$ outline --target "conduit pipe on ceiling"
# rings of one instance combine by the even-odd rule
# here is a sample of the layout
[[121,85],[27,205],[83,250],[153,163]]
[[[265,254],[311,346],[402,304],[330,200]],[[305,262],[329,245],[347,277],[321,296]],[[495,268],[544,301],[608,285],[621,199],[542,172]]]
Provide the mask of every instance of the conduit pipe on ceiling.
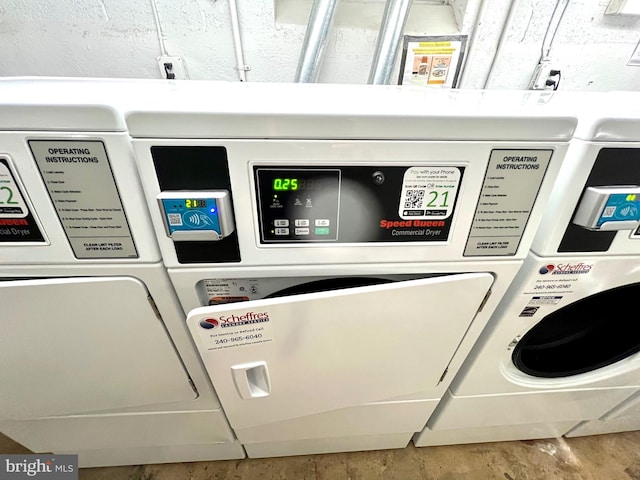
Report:
[[319,70],[323,57],[328,36],[332,28],[337,4],[339,0],[314,0],[295,76],[295,82],[306,83],[312,83],[316,81],[318,76]]
[[241,82],[247,82],[246,72],[250,70],[250,66],[246,65],[244,59],[242,42],[240,30],[239,19],[236,0],[229,0],[228,2],[230,14],[231,25],[234,44],[234,48],[236,60],[236,65],[235,69],[239,72],[238,73]]
[[398,51],[401,41],[412,0],[387,0],[380,29],[372,64],[369,76],[368,83],[377,85],[388,84],[390,81]]

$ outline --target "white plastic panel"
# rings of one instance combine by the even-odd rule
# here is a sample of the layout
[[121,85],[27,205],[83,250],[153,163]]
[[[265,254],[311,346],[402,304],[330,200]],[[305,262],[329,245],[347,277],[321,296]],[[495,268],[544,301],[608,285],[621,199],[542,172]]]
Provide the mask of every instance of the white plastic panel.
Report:
[[133,277],[73,278],[4,281],[0,283],[0,302],[4,307],[0,340],[0,416],[6,419],[16,419],[79,413],[193,399],[195,394],[161,320],[157,318],[149,302],[146,287]]
[[[463,255],[492,151],[496,149],[522,150],[543,149],[553,150],[552,158],[515,255],[508,258],[522,259],[526,256],[555,178],[563,160],[567,144],[548,142],[420,142],[366,141],[208,140],[134,140],[134,146],[149,207],[165,264],[169,267],[193,267],[178,262],[173,242],[166,236],[164,222],[156,200],[160,190],[150,152],[151,146],[224,146],[227,151],[233,203],[241,257],[240,265],[275,265],[325,264],[330,257],[332,263],[341,264],[392,262],[447,261],[468,261],[473,258]],[[251,168],[259,165],[321,166],[346,165],[374,167],[378,165],[441,166],[464,167],[464,175],[461,181],[449,241],[437,245],[422,242],[303,245],[280,245],[269,248],[260,245],[255,184]]]
[[[232,427],[240,429],[338,409],[435,389],[493,281],[492,274],[473,273],[324,292],[195,309],[189,313],[187,322]],[[253,399],[242,399],[231,368],[254,365],[261,361],[267,368],[247,377],[248,390],[257,392]],[[221,326],[228,320],[236,323],[230,328]],[[265,378],[270,387],[266,395],[260,394],[267,391]],[[276,424],[273,435],[276,440],[278,430]]]
[[504,425],[481,427],[465,427],[460,429],[444,430],[433,430],[426,428],[421,432],[417,433],[413,438],[414,445],[418,447],[446,445],[452,445],[506,441],[541,439],[556,438],[560,437],[576,425],[576,421],[566,421],[564,422],[548,422],[537,424]]
[[[149,216],[131,148],[129,137],[123,133],[74,133],[20,131],[22,132],[0,132],[0,154],[7,157],[15,174],[21,183],[21,189],[37,219],[49,245],[32,245],[0,243],[0,263],[6,265],[53,264],[122,263],[158,262],[161,258]],[[119,259],[99,258],[79,260],[74,255],[69,242],[28,145],[27,140],[67,141],[72,140],[76,142],[99,141],[103,143],[108,157],[113,178],[105,181],[114,181],[130,228],[138,257],[129,259]],[[87,176],[84,186],[84,192],[90,192],[95,178]],[[97,216],[97,212],[87,212],[86,215]]]
[[194,445],[217,443],[231,443],[236,439],[228,426],[222,410],[185,412],[181,411],[110,415],[87,415],[52,417],[24,420],[0,421],[0,431],[34,452],[47,452],[91,450],[121,448],[139,448],[149,446]]
[[601,434],[629,431],[640,430],[640,392],[634,394],[598,419],[585,422],[577,426],[566,435],[572,437]]
[[563,422],[572,421],[579,422],[585,419],[597,419],[628,396],[634,390],[625,388],[611,389],[557,390],[541,392],[461,397],[456,397],[448,393],[429,420],[427,426],[433,431],[484,427]]

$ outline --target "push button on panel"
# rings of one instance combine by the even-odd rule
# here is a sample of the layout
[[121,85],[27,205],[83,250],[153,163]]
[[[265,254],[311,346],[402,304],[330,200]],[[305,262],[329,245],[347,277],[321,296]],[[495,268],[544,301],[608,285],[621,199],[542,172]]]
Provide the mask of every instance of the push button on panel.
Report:
[[309,228],[295,228],[295,234],[298,235],[309,235],[310,231]]
[[290,235],[289,234],[289,228],[276,228],[275,231],[275,235],[282,236]]
[[330,220],[328,219],[316,219],[315,222],[315,226],[318,227],[328,227],[330,224]]
[[287,219],[278,219],[274,220],[274,226],[277,227],[288,227],[289,225],[289,220]]
[[295,222],[295,226],[298,227],[308,227],[310,223],[309,219],[296,219]]

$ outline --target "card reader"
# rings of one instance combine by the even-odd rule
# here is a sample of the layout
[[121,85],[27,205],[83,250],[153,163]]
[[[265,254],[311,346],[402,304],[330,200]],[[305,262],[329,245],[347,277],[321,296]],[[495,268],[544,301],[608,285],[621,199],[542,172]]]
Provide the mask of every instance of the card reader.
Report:
[[166,191],[161,193],[157,197],[164,221],[166,233],[174,242],[181,241],[218,241],[228,236],[236,229],[232,212],[230,194],[225,189],[216,191]]
[[598,187],[589,187],[585,190],[572,223],[594,231],[633,230],[640,225],[640,186],[600,186]]

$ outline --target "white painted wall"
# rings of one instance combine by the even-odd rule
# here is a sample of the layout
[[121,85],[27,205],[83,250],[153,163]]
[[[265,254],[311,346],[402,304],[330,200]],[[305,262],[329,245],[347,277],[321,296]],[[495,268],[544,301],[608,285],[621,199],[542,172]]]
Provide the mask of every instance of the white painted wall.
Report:
[[[45,3],[32,0],[3,0],[0,5],[0,76],[33,75],[159,78],[159,69],[156,59],[161,53],[151,0],[53,0]],[[461,86],[468,88],[483,88],[490,73],[488,88],[525,88],[538,60],[541,43],[555,2],[551,0],[517,0],[512,21],[501,38],[502,30],[512,0],[452,0],[452,5],[434,5],[415,0],[405,32],[414,35],[464,33],[470,35],[472,42]],[[571,0],[553,45],[551,58],[563,75],[561,89],[584,90],[640,90],[640,67],[626,66],[640,35],[640,16],[604,16],[609,0]],[[227,0],[156,0],[168,54],[183,57],[189,78],[237,81]],[[278,0],[277,7],[272,0],[238,0],[246,63],[251,66],[248,81],[288,82],[293,80],[312,0]],[[366,83],[384,2],[363,0],[341,0],[334,30],[318,81],[337,83]],[[502,37],[504,41],[498,55],[494,55]]]

